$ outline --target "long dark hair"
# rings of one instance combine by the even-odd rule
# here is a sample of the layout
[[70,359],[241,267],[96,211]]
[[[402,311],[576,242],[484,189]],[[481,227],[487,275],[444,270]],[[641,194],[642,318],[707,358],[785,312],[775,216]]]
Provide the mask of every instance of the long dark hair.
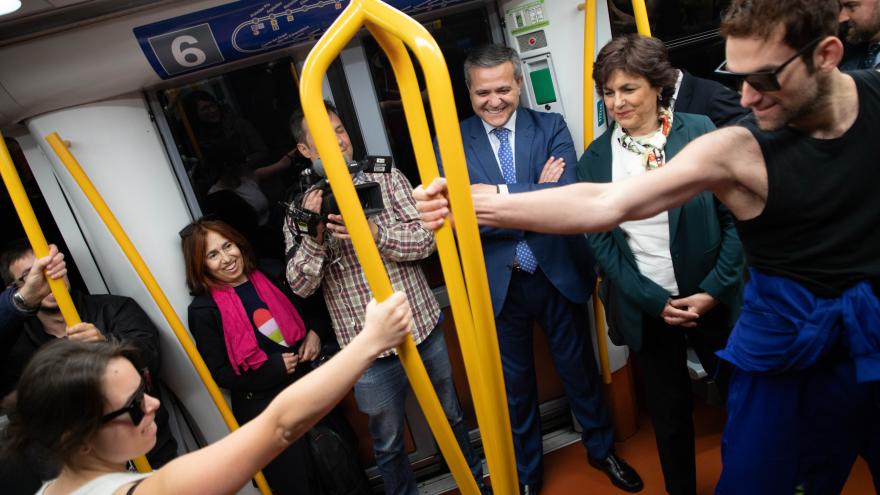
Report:
[[252,248],[246,238],[231,226],[220,220],[201,218],[191,223],[181,231],[181,243],[186,269],[186,279],[187,285],[193,295],[207,294],[211,288],[220,285],[207,270],[205,260],[206,239],[209,231],[216,232],[236,244],[242,254],[243,274],[248,275],[256,269],[256,264]]
[[34,448],[52,457],[51,461],[74,466],[77,453],[87,441],[95,435],[101,426],[106,400],[101,383],[108,364],[114,358],[127,358],[138,370],[140,361],[138,350],[132,346],[113,339],[107,342],[78,342],[65,339],[57,339],[39,349],[24,369],[16,390],[5,399],[4,408],[10,419],[4,437],[4,456],[19,455]]

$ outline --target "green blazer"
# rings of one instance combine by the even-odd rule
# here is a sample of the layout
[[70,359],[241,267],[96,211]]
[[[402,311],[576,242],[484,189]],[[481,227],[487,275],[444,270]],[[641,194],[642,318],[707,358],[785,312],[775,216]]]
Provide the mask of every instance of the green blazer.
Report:
[[[740,242],[735,229],[733,216],[711,193],[703,192],[680,206],[669,210],[670,249],[676,280],[682,297],[705,291],[720,301],[715,310],[727,313],[722,319],[730,328],[738,316],[740,308],[744,258]],[[628,245],[624,231],[618,227],[609,232],[588,235],[588,241],[603,277],[600,295],[605,303],[609,326],[609,334],[613,342],[619,345],[628,344],[635,352],[641,349],[644,316],[658,317],[671,294],[639,272],[634,256]],[[604,134],[591,143],[577,165],[578,180],[599,183],[612,181],[611,127]],[[708,117],[676,112],[665,149],[667,161],[693,139],[715,129]]]

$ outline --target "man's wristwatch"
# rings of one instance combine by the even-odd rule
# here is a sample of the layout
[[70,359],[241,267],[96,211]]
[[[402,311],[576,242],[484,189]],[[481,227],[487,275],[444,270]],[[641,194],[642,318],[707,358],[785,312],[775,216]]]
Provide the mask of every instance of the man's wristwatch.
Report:
[[29,306],[26,302],[21,294],[20,290],[16,290],[12,296],[12,300],[13,304],[18,311],[25,313],[36,313],[39,309],[39,304],[34,307]]

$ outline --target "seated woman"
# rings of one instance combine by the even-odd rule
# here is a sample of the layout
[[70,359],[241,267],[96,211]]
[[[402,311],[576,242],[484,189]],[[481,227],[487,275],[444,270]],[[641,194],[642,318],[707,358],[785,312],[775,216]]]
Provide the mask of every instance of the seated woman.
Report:
[[[240,424],[246,423],[261,413],[277,394],[287,386],[303,376],[312,368],[308,362],[320,356],[321,338],[305,324],[299,313],[287,296],[256,268],[250,245],[237,231],[222,221],[201,219],[193,222],[181,232],[188,287],[195,296],[188,309],[189,328],[200,352],[218,385],[231,391],[233,413]],[[320,493],[306,439],[294,442],[263,470],[268,482],[275,493],[308,495]]]
[[380,305],[373,301],[368,305],[364,329],[349,345],[324,365],[281,391],[260,414],[237,430],[209,446],[178,458],[152,473],[134,473],[126,471],[127,460],[146,454],[156,442],[155,414],[160,401],[144,393],[144,378],[140,375],[135,350],[117,342],[83,343],[59,339],[40,350],[24,369],[17,394],[10,397],[5,405],[11,419],[6,432],[9,452],[16,454],[35,447],[52,454],[63,467],[59,476],[41,486],[38,495],[135,495],[176,493],[209,495],[234,493],[248,483],[255,473],[297,440],[341,399],[378,355],[399,344],[409,335],[412,316],[404,294],[398,292]]
[[[604,277],[600,292],[604,297],[612,341],[628,345],[638,355],[647,406],[653,422],[666,489],[670,494],[696,494],[696,476],[691,383],[687,367],[687,346],[693,347],[709,376],[715,377],[723,396],[726,390],[726,373],[718,374],[719,362],[714,352],[723,348],[740,308],[743,256],[731,213],[709,193],[703,193],[681,206],[645,220],[625,222],[610,232],[588,235],[588,241]],[[707,116],[673,113],[668,110],[678,74],[670,65],[663,41],[631,34],[612,39],[599,53],[594,68],[594,82],[614,123],[590,145],[578,164],[578,179],[591,182],[611,182],[646,173],[661,166],[690,141],[714,128]]]

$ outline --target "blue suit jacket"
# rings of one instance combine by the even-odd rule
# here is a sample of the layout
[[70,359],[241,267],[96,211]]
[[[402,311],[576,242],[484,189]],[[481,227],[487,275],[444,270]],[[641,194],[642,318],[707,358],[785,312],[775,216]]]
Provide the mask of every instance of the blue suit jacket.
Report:
[[[744,261],[742,247],[736,232],[732,214],[710,192],[703,192],[680,206],[668,210],[670,247],[675,276],[681,296],[687,296],[700,292],[708,293],[723,302],[727,326],[732,325],[739,313],[741,303],[742,269]],[[670,295],[666,290],[640,273],[622,228],[617,227],[608,232],[588,235],[589,243],[604,274],[603,283],[600,293],[604,296],[612,340],[619,345],[626,344],[636,351],[640,350],[642,341],[642,315],[659,316]],[[602,183],[612,181],[611,127],[590,145],[576,167],[578,178],[583,181]],[[665,149],[667,160],[671,158],[689,142],[701,135],[711,131],[714,127],[707,117],[676,112]]]
[[[516,245],[520,240],[525,239],[546,276],[565,297],[575,303],[584,303],[589,299],[595,278],[592,259],[584,235],[568,236],[542,234],[517,230],[481,227],[480,231],[494,311],[497,316],[503,306],[510,280]],[[560,186],[575,182],[577,160],[571,135],[561,115],[554,113],[543,113],[520,107],[517,111],[514,149],[517,182],[508,186],[510,194]],[[481,119],[473,116],[461,122],[461,131],[470,181],[473,184],[506,184]],[[557,183],[538,184],[539,176],[549,156],[563,157],[566,165],[563,175]]]

